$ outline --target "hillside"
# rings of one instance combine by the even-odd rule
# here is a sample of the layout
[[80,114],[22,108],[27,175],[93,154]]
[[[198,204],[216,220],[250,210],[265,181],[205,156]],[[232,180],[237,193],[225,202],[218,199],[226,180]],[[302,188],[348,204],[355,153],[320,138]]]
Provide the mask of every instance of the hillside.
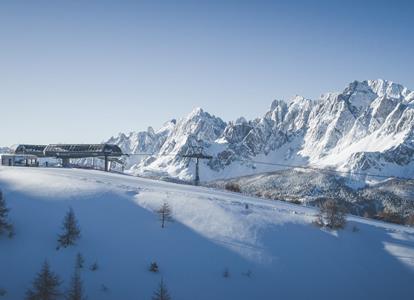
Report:
[[[73,269],[76,253],[82,252],[87,267],[97,260],[100,268],[94,272],[85,268],[81,273],[89,299],[149,299],[161,278],[165,281],[173,299],[302,299],[411,299],[414,292],[414,229],[352,217],[344,230],[334,232],[319,229],[311,224],[316,210],[277,201],[269,201],[205,188],[180,185],[123,175],[111,174],[91,170],[0,167],[0,186],[11,209],[10,218],[15,227],[16,234],[13,239],[0,238],[0,287],[8,291],[3,299],[20,300],[44,261],[48,260],[52,268],[64,281],[63,287],[67,287]],[[56,240],[65,214],[69,207],[73,208],[81,228],[81,238],[76,246],[56,251]],[[174,221],[161,230],[158,215],[152,212],[167,200],[173,211]],[[156,261],[161,269],[159,274],[150,273],[147,269],[151,261]],[[230,276],[224,279],[223,272],[227,267]]]
[[395,214],[402,218],[400,222],[410,224],[410,218],[414,212],[414,202],[412,201],[414,193],[414,180],[406,180],[394,178],[384,179],[374,184],[359,187],[349,186],[349,182],[343,177],[331,172],[324,172],[313,170],[297,168],[246,176],[231,179],[212,181],[207,186],[224,189],[229,184],[234,184],[238,186],[243,194],[251,195],[271,199],[279,199],[318,207],[317,206],[328,198],[337,200],[347,208],[348,212],[355,215],[375,217],[380,217],[383,212]]

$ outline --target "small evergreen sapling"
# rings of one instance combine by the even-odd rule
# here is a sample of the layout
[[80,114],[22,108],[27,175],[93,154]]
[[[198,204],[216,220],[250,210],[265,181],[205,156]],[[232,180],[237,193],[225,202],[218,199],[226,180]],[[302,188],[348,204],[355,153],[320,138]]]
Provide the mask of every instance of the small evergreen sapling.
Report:
[[156,262],[152,262],[150,265],[149,270],[150,272],[157,273],[159,272],[159,268]]
[[45,261],[40,272],[37,275],[33,282],[32,288],[27,290],[26,295],[26,300],[52,300],[59,299],[62,295],[59,289],[61,282],[59,278],[56,274],[51,271],[49,265],[47,261]]
[[93,271],[97,271],[99,268],[98,264],[99,263],[95,262],[90,266],[90,270]]
[[76,241],[80,238],[80,229],[77,222],[75,215],[75,214],[72,208],[70,208],[65,217],[64,220],[62,228],[63,229],[63,233],[58,236],[58,245],[57,249],[60,249],[60,247],[64,247],[65,248],[72,245],[75,245]]
[[84,265],[84,259],[82,255],[80,254],[82,253],[78,253],[76,259],[76,268],[79,269],[83,269]]
[[0,297],[2,297],[6,295],[7,293],[7,291],[5,289],[1,288],[0,289]]
[[245,272],[241,274],[247,277],[250,278],[251,278],[252,274],[252,272],[250,269]]
[[230,277],[230,273],[228,269],[229,268],[225,268],[225,270],[223,272],[223,277],[225,278],[229,278]]
[[167,288],[164,282],[163,283],[163,279],[161,279],[161,280],[158,287],[154,292],[154,294],[152,298],[152,300],[171,300],[171,296],[170,296]]
[[157,212],[158,212],[160,219],[161,223],[161,227],[164,228],[167,221],[168,222],[172,222],[172,211],[168,204],[169,203],[164,202],[163,204]]
[[101,291],[105,293],[108,293],[109,292],[109,288],[104,284],[102,284],[101,287]]
[[6,202],[3,195],[2,191],[0,191],[0,237],[3,233],[7,233],[9,238],[13,237],[14,234],[13,225],[9,223],[8,218],[9,209],[6,206]]

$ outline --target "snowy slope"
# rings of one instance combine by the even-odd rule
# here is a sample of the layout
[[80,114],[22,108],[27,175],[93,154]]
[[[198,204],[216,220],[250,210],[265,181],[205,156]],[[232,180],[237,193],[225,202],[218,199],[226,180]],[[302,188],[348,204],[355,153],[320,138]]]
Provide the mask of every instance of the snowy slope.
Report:
[[[180,157],[180,154],[188,154],[195,147],[202,147],[205,153],[215,157],[209,162],[203,161],[201,167],[201,180],[207,181],[222,178],[229,178],[269,171],[274,171],[281,168],[252,162],[256,161],[282,164],[309,165],[359,173],[370,173],[391,176],[414,177],[414,93],[399,84],[384,80],[353,81],[342,92],[328,93],[316,101],[297,96],[290,101],[274,100],[269,109],[262,117],[248,121],[242,117],[234,122],[226,122],[198,108],[193,111],[187,116],[168,126],[161,138],[157,137],[151,127],[148,131],[126,135],[122,134],[109,140],[134,153],[149,149],[153,155],[149,158],[128,161],[127,168],[131,173],[140,175],[155,174],[189,179],[194,176],[194,166],[191,159]],[[359,181],[366,181],[370,179],[359,176],[352,176]]]
[[[53,270],[59,274],[67,286],[77,252],[82,252],[88,266],[96,260],[100,267],[96,272],[83,269],[82,274],[89,299],[149,299],[159,280],[163,277],[174,299],[327,299],[411,299],[414,292],[414,229],[351,217],[347,229],[337,232],[322,231],[311,224],[315,210],[276,201],[272,202],[259,199],[218,191],[90,170],[0,167],[0,186],[11,209],[10,217],[16,227],[16,236],[11,240],[0,237],[0,287],[8,291],[5,299],[21,299],[44,259],[48,259]],[[82,230],[82,237],[76,247],[55,251],[56,239],[63,217],[69,206],[74,209]],[[173,210],[176,221],[162,230],[154,211],[164,201],[168,201]],[[154,274],[147,271],[148,264],[154,260],[158,262],[162,274]],[[226,267],[230,273],[230,278],[223,278],[222,273]],[[108,293],[101,290],[102,283],[109,288]],[[249,270],[253,271],[250,278],[244,275]],[[353,226],[359,227],[359,232],[352,232]]]

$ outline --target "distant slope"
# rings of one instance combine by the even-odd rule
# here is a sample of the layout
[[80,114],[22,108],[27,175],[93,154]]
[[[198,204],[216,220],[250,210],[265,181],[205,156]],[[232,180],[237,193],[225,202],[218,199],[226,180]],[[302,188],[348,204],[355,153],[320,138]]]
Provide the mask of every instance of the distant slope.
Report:
[[269,199],[282,199],[286,201],[296,202],[314,206],[318,206],[320,202],[326,200],[327,198],[334,199],[345,205],[350,213],[361,216],[366,215],[373,217],[385,211],[397,214],[407,218],[414,213],[414,203],[413,199],[414,191],[414,180],[388,179],[371,185],[355,188],[354,186],[350,187],[348,182],[345,178],[331,172],[322,172],[313,170],[297,168],[240,177],[231,179],[214,181],[209,183],[209,186],[225,189],[226,184],[235,184],[240,187],[242,193]]
[[[81,252],[85,257],[87,267],[96,260],[100,267],[96,272],[83,269],[82,274],[89,299],[149,299],[162,276],[170,291],[173,299],[189,300],[198,299],[247,299],[411,299],[414,292],[414,229],[351,217],[347,229],[337,232],[328,232],[311,226],[315,210],[276,201],[272,202],[237,194],[101,172],[70,169],[18,168],[0,167],[0,186],[11,209],[10,217],[16,227],[16,236],[11,240],[0,238],[0,287],[8,290],[5,299],[21,299],[45,258],[54,270],[62,277],[66,288],[72,273],[76,253]],[[81,226],[82,236],[76,247],[55,251],[56,239],[63,217],[69,206],[73,208]],[[154,211],[166,200],[173,210],[176,221],[163,230]],[[151,261],[157,261],[161,271],[159,275],[146,270]],[[226,267],[230,273],[229,279],[221,275]],[[108,292],[102,291],[102,283],[109,288]],[[251,278],[245,275],[251,269]],[[351,230],[356,225],[358,232]]]

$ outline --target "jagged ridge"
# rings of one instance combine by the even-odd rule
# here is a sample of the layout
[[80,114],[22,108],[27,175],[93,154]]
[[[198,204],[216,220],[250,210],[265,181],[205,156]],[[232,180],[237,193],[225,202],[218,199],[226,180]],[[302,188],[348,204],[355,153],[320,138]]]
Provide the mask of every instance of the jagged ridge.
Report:
[[[312,100],[297,96],[290,101],[275,100],[263,117],[248,121],[243,118],[228,123],[198,108],[194,110],[186,117],[179,120],[167,122],[165,126],[156,132],[150,127],[147,131],[122,134],[112,138],[107,142],[116,143],[127,153],[149,152],[154,154],[144,159],[128,158],[127,169],[134,174],[156,174],[188,179],[193,176],[193,162],[187,158],[182,158],[180,154],[190,153],[196,147],[202,147],[204,152],[214,157],[211,161],[202,163],[202,180],[241,176],[266,171],[277,170],[277,166],[259,165],[251,160],[287,164],[308,164],[319,167],[330,168],[357,173],[361,172],[405,177],[414,176],[413,160],[414,148],[414,93],[399,84],[383,80],[353,81],[341,92],[324,94],[319,100]],[[357,175],[353,179],[364,180],[368,179]]]

